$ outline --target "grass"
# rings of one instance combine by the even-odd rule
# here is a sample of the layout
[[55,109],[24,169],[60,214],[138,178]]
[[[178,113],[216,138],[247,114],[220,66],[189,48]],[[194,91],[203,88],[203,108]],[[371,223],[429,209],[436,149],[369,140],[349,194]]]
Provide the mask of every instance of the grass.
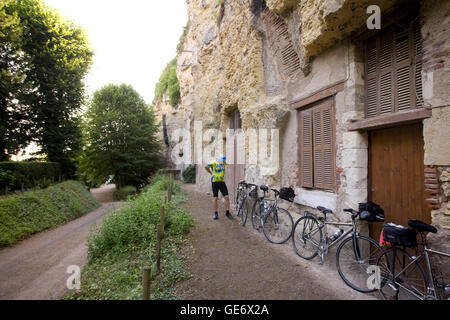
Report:
[[14,244],[30,235],[43,230],[64,224],[81,216],[101,206],[81,183],[74,181],[67,181],[49,187],[44,190],[30,191],[0,199],[0,247],[6,247]]
[[[160,220],[160,209],[164,202],[170,180],[163,176],[156,176],[149,187],[145,188],[140,195],[131,197],[116,213],[104,219],[101,228],[91,234],[88,239],[88,263],[83,270],[81,280],[81,289],[70,293],[66,298],[72,300],[136,300],[142,298],[142,269],[147,266],[151,267],[156,261],[156,227]],[[171,204],[165,204],[165,234],[162,247],[161,258],[161,273],[157,275],[152,282],[151,289],[151,299],[183,299],[176,295],[173,288],[174,284],[187,276],[186,270],[180,250],[186,234],[193,223],[193,219],[180,208],[180,204],[187,200],[179,185],[175,184],[173,189],[174,193]]]

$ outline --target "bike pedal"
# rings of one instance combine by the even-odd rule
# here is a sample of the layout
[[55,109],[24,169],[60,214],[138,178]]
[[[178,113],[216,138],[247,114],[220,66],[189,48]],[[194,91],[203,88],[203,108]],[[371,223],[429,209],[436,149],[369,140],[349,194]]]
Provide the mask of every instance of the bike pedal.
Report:
[[450,298],[450,284],[448,285],[446,285],[444,289],[447,294],[448,296],[449,294],[449,300]]

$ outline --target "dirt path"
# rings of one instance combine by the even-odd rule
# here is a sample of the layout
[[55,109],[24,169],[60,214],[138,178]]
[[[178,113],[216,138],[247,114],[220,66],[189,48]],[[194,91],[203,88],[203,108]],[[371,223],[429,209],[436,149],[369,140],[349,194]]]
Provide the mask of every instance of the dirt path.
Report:
[[87,261],[87,255],[86,238],[91,228],[96,222],[100,222],[103,217],[119,206],[121,202],[112,202],[113,184],[97,189],[91,190],[92,194],[102,203],[101,207],[61,227],[39,233],[13,247],[0,250],[0,299],[61,299],[67,292],[66,282],[70,274],[66,274],[67,266],[76,265],[82,268]]
[[318,265],[314,262],[306,261],[295,255],[290,241],[282,246],[269,243],[265,238],[263,234],[253,230],[250,222],[244,227],[240,226],[237,220],[231,221],[225,217],[223,204],[219,208],[219,220],[213,221],[212,216],[210,196],[195,191],[192,185],[184,185],[183,189],[189,194],[190,199],[186,205],[187,209],[195,219],[195,226],[190,234],[190,243],[188,255],[188,263],[191,275],[189,279],[178,284],[176,290],[188,299],[238,299],[262,299],[298,300],[303,299],[374,299],[374,296],[359,293],[346,286],[337,273],[336,269]]

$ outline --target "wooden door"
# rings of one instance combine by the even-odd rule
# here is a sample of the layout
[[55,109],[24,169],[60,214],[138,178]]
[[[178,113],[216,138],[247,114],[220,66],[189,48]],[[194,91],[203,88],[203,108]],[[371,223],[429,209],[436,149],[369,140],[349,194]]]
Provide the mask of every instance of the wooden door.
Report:
[[[245,164],[237,163],[238,155],[241,152],[245,152],[245,150],[239,150],[238,148],[237,137],[235,137],[233,145],[234,163],[229,163],[226,173],[227,184],[230,195],[232,202],[234,198],[234,193],[240,180],[243,180],[245,175],[244,174]],[[242,128],[242,123],[239,110],[237,109],[230,114],[230,123],[229,128],[236,130]]]
[[[424,148],[422,123],[370,131],[369,164],[369,199],[382,207],[385,213],[385,222],[391,222],[407,226],[408,219],[417,219],[428,223],[432,222],[430,212],[425,202],[424,181]],[[383,223],[371,223],[371,236],[378,241]]]

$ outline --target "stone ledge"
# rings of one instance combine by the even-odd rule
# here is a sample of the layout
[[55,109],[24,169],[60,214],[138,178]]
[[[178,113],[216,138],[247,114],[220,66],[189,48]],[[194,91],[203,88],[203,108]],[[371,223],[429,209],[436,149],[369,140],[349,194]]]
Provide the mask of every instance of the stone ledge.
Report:
[[327,208],[336,213],[337,201],[337,196],[335,193],[319,190],[311,190],[303,188],[295,188],[296,197],[294,198],[294,202],[298,204],[308,206],[314,208],[318,206],[322,206]]

